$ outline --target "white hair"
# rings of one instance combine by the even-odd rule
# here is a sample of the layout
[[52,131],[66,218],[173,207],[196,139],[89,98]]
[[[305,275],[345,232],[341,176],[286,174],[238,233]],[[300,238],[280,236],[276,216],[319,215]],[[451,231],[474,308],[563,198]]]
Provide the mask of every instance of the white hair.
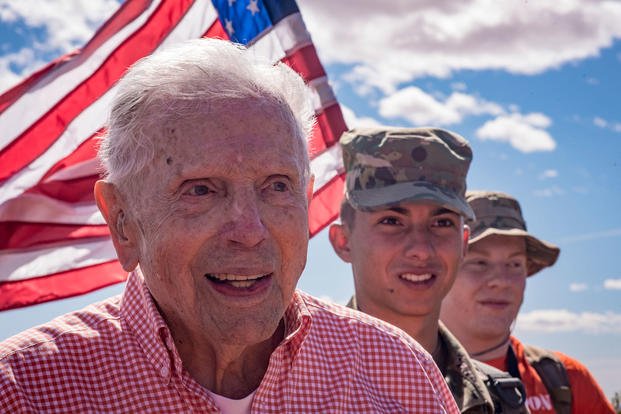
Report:
[[[156,145],[153,132],[154,122],[158,125],[171,117],[181,118],[195,114],[201,104],[252,98],[265,98],[282,107],[282,113],[273,115],[284,117],[283,121],[289,123],[298,138],[303,141],[303,149],[315,121],[313,108],[303,81],[292,69],[282,63],[274,64],[258,56],[243,46],[226,41],[213,39],[196,39],[156,53],[140,60],[133,65],[119,82],[108,120],[107,132],[102,136],[98,155],[103,166],[107,181],[122,184],[143,170],[155,157]],[[304,177],[309,175],[308,157],[304,156]]]

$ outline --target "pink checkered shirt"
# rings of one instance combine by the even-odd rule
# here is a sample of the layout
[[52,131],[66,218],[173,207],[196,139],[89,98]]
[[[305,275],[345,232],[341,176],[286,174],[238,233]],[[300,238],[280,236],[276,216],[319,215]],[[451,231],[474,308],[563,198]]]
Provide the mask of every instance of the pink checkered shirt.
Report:
[[[31,412],[155,412],[159,413],[220,412],[206,390],[194,380],[184,368],[168,328],[158,311],[139,273],[130,274],[125,293],[58,318],[47,324],[26,331],[0,344],[0,412],[14,413]],[[285,314],[286,337],[272,354],[267,370],[253,400],[251,412],[259,413],[459,413],[440,373],[430,357],[417,343],[401,331],[376,319],[338,305],[324,303],[298,290]]]

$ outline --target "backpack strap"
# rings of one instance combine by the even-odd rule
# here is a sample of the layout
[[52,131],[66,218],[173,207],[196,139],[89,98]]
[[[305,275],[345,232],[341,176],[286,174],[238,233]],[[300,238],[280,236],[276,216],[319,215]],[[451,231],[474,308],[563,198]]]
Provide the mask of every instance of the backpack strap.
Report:
[[553,352],[537,347],[530,345],[524,345],[524,350],[526,358],[529,364],[534,367],[541,378],[551,397],[555,409],[558,414],[571,414],[572,395],[569,381],[566,370],[563,364]]
[[481,375],[494,403],[495,413],[515,414],[528,412],[525,407],[525,397],[526,395],[524,387],[520,379],[516,378],[505,372],[477,360],[472,359],[473,366]]

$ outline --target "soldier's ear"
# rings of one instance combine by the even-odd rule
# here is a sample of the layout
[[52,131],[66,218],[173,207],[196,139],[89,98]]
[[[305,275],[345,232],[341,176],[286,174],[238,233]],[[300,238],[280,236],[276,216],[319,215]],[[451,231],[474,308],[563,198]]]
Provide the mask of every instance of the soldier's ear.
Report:
[[135,224],[131,221],[123,198],[116,185],[99,179],[95,184],[94,193],[97,204],[108,226],[115,249],[119,260],[124,270],[129,271],[134,270],[138,263],[138,246],[137,233],[135,230]]
[[337,254],[342,260],[351,264],[350,234],[348,227],[342,224],[332,224],[329,229],[329,239],[331,243],[333,248]]

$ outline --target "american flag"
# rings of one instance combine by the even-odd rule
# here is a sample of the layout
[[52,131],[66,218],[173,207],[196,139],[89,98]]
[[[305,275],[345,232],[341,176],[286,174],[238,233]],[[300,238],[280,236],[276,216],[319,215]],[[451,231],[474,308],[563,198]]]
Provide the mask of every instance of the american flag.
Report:
[[343,179],[338,138],[346,128],[341,111],[294,0],[133,0],[129,0],[105,23],[82,49],[57,59],[0,96],[0,311],[81,294],[125,280],[126,274],[119,265],[105,223],[94,202],[93,184],[99,177],[96,157],[97,135],[102,131],[108,107],[115,92],[115,83],[132,63],[156,50],[187,39],[202,37],[220,37],[242,43],[277,62],[282,61],[294,69],[305,79],[312,93],[318,123],[308,145],[315,185],[309,216],[309,230],[311,237],[336,218],[343,189]]

